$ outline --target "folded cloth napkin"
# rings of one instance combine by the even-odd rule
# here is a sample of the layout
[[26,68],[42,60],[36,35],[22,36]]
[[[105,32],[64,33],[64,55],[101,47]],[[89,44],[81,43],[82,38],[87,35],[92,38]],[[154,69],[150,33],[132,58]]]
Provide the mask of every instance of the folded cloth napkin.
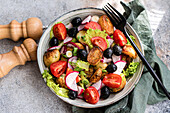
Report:
[[[146,68],[144,68],[143,73],[138,84],[130,94],[121,100],[111,105],[99,108],[91,109],[80,108],[78,107],[73,106],[72,109],[73,113],[123,113],[129,113],[127,112],[134,113],[144,113],[147,104],[154,104],[161,101],[166,100],[167,98],[161,89],[156,82],[152,77]],[[122,2],[121,3],[125,10],[125,14],[124,12],[125,17],[127,17],[127,21],[130,23],[137,33],[141,40],[144,48],[145,56],[147,60],[151,65],[169,92],[170,92],[170,72],[166,66],[160,59],[156,54],[154,43],[150,26],[146,12],[146,11],[139,1],[140,0],[135,0],[126,4]]]

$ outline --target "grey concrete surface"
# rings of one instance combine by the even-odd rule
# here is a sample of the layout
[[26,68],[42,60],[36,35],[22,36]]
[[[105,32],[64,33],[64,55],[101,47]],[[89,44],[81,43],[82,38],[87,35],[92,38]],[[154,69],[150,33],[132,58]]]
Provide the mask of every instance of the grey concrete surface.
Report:
[[[25,66],[18,66],[11,70],[8,75],[0,79],[0,113],[71,113],[71,105],[68,104],[59,99],[56,95],[51,92],[44,82],[39,71],[38,67],[37,62],[27,62]],[[20,22],[30,17],[38,17],[43,21],[43,25],[47,25],[53,20],[57,17],[71,10],[84,7],[91,7],[89,6],[98,7],[102,7],[107,0],[47,0],[0,0],[0,25],[7,24],[14,19]],[[170,4],[169,0],[144,0],[143,3],[146,7],[148,11],[152,8],[155,9],[160,10],[165,12],[155,33],[153,34],[156,46],[158,56],[164,61],[170,70],[170,30],[169,32],[170,27],[169,22],[170,24],[170,12],[169,10]],[[147,105],[146,113],[170,113],[170,101],[164,101],[154,105]],[[2,54],[10,51],[14,46],[18,46],[22,43],[23,39],[17,42],[12,41],[7,39],[2,39],[4,40],[0,40],[0,54]],[[108,1],[113,4],[117,7],[122,11],[123,11],[119,4],[119,0]],[[128,0],[124,0],[125,2],[130,1]]]

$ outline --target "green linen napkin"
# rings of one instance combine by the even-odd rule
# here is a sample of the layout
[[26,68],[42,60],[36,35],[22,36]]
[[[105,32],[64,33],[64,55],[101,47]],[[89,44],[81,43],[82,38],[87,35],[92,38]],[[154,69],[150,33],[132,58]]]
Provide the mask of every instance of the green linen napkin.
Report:
[[[73,106],[72,109],[73,113],[130,113],[144,113],[147,104],[154,104],[161,101],[166,100],[167,98],[161,89],[157,84],[155,80],[152,77],[146,68],[144,68],[143,73],[138,84],[130,94],[118,102],[108,106],[94,109],[89,109],[81,108]],[[146,12],[144,8],[139,1],[140,0],[135,0],[127,4],[121,3],[125,10],[124,16],[127,17],[127,20],[132,26],[135,30],[139,36],[142,42],[144,47],[145,57],[147,60],[151,65],[169,92],[170,92],[170,81],[169,83],[170,77],[170,72],[166,66],[160,59],[156,54],[154,42],[151,31],[150,26]]]

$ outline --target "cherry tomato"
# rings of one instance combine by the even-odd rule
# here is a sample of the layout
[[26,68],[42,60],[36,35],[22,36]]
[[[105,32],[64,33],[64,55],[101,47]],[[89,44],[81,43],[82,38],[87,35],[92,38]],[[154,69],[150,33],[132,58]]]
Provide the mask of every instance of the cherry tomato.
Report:
[[87,23],[84,28],[85,29],[89,29],[90,28],[96,30],[94,29],[98,29],[101,30],[101,26],[96,22],[90,21],[92,22]]
[[51,73],[56,77],[60,77],[60,75],[61,75],[65,72],[67,64],[67,62],[65,61],[59,61],[52,63],[50,66]]
[[124,46],[127,42],[127,40],[125,36],[120,30],[116,29],[113,34],[113,36],[114,42],[120,46]]
[[53,27],[53,32],[55,37],[59,40],[64,40],[65,39],[67,35],[67,31],[65,25],[62,23],[57,23],[59,24],[55,24]]
[[92,44],[101,48],[103,52],[104,51],[107,49],[107,45],[106,40],[100,37],[95,37],[91,38],[91,40]]
[[76,79],[76,83],[78,83],[81,79],[81,77],[77,76]]
[[122,79],[122,77],[121,76],[117,74],[110,73],[106,75],[105,76],[102,82],[107,86],[111,88],[117,88],[121,85]]
[[96,88],[92,86],[88,87],[87,89],[85,89],[84,93],[84,97],[85,101],[91,104],[96,104],[99,100],[99,94]]
[[73,71],[73,70],[68,67],[66,71],[66,75]]

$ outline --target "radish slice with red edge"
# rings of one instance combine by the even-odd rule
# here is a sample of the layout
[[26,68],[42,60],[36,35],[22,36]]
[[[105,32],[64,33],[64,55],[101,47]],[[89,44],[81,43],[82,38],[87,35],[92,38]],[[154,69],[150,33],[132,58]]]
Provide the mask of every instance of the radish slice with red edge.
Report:
[[91,15],[87,16],[81,23],[81,24],[85,24],[89,22],[90,22],[91,18]]
[[99,96],[100,98],[101,94],[101,90],[98,90]]
[[89,47],[90,46],[86,45],[86,50],[88,54],[90,52]]
[[124,68],[126,64],[126,62],[122,60],[121,60],[119,61],[118,61],[114,63],[117,67],[117,70],[113,73],[116,74],[120,75]]
[[71,28],[74,26],[70,23],[66,25],[66,28],[70,29]]
[[98,22],[99,18],[99,16],[95,15],[93,16],[92,17],[90,21],[97,22]]
[[70,64],[70,62],[73,63],[71,62],[76,63],[77,59],[77,58],[78,57],[74,56],[72,57],[68,60],[68,67],[73,70],[74,67]]
[[109,46],[110,48],[113,43],[115,41],[112,39],[107,39],[109,43]]
[[107,39],[112,39],[108,34],[106,38]]
[[79,72],[77,71],[72,71],[74,72],[70,72],[67,76],[66,74],[65,81],[65,82],[68,88],[74,91],[78,91],[78,90],[76,82],[76,77],[78,76]]
[[121,60],[121,54],[120,56],[116,56],[114,53],[112,56],[112,59],[113,63],[114,63]]
[[73,38],[71,37],[66,37],[66,39],[64,39],[64,44],[65,44],[72,41]]
[[78,86],[77,85],[78,91],[78,96],[82,94],[84,90],[82,87]]
[[65,54],[67,50],[67,46],[65,45],[61,48],[60,53],[61,54]]
[[107,58],[103,57],[101,60],[102,63],[109,63],[113,60],[111,58]]
[[77,30],[78,28],[78,32],[79,31],[83,30],[85,26],[86,25],[81,25],[79,26],[78,26]]
[[99,81],[93,84],[92,86],[96,88],[98,90],[100,90],[102,85],[102,81],[100,79]]
[[46,50],[48,51],[56,49],[60,50],[59,49],[62,47],[60,46],[52,46],[54,47],[50,47],[50,48]]
[[83,96],[82,95],[78,95],[77,98],[82,99],[83,99]]
[[78,46],[73,42],[70,42],[66,45],[69,47],[77,47],[79,49],[81,48]]

